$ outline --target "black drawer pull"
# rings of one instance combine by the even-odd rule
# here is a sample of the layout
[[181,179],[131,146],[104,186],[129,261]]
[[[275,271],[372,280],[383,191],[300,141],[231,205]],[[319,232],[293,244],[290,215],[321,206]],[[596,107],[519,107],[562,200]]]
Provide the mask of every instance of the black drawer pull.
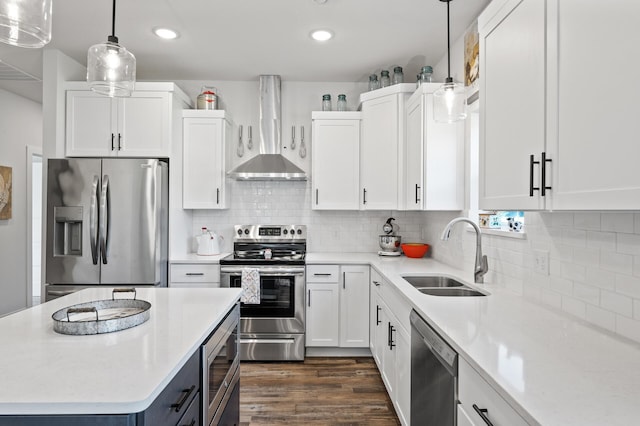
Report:
[[493,426],[492,422],[489,419],[486,414],[487,412],[488,414],[488,409],[483,409],[479,408],[476,404],[472,404],[474,409],[486,424],[488,426]]
[[380,306],[378,304],[376,307],[376,326],[380,324],[381,322],[379,318],[379,314],[381,310]]
[[186,273],[187,276],[202,276],[205,274],[203,273]]
[[182,390],[183,395],[179,401],[171,405],[171,408],[175,408],[175,412],[179,412],[188,399],[191,394],[192,394],[196,387],[195,385],[192,385],[191,388]]
[[315,273],[312,275],[317,276],[330,276],[333,274],[329,273]]

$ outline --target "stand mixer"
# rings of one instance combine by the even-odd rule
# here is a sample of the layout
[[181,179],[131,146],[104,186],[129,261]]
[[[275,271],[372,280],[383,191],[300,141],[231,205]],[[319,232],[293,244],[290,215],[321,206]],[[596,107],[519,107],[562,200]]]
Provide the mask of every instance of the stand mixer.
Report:
[[398,225],[392,223],[396,219],[391,217],[387,219],[386,223],[382,227],[384,234],[379,235],[379,246],[382,250],[378,251],[378,255],[383,256],[400,256],[401,254],[400,246],[401,242],[401,236],[395,234],[399,229]]

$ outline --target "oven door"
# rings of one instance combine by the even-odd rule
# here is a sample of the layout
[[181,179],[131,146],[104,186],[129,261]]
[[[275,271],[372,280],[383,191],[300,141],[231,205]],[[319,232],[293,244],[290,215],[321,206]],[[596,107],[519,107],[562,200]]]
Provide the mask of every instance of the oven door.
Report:
[[[305,273],[304,266],[258,266],[260,277],[260,304],[241,304],[241,333],[304,333]],[[243,266],[228,266],[221,266],[221,287],[234,287],[241,288],[241,277]]]

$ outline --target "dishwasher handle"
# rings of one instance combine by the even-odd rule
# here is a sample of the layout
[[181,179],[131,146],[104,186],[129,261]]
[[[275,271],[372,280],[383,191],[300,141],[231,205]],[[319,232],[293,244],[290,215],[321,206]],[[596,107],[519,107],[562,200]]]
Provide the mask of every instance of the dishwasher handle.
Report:
[[429,349],[440,362],[449,372],[452,376],[457,377],[458,355],[454,349],[449,346],[413,309],[410,315],[410,320],[412,328],[412,332],[416,332],[420,335],[421,339]]

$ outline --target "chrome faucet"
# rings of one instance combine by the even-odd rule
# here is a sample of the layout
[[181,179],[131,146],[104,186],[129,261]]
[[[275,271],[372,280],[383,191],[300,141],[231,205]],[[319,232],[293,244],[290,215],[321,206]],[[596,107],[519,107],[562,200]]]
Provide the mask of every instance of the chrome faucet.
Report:
[[482,256],[481,241],[481,232],[476,223],[465,217],[459,217],[450,221],[446,226],[442,234],[441,238],[444,242],[449,239],[452,226],[459,222],[466,222],[473,226],[476,233],[476,254],[474,270],[474,283],[483,283],[483,277],[488,270],[488,263],[486,255]]

